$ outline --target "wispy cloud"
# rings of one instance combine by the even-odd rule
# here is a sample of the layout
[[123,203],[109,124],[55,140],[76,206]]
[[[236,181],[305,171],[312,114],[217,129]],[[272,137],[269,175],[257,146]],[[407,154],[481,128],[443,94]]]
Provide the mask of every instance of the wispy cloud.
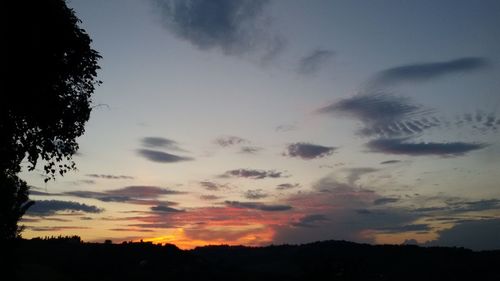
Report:
[[252,209],[264,211],[268,211],[272,212],[277,211],[287,211],[292,209],[292,207],[288,205],[274,204],[266,204],[258,202],[253,202],[231,201],[225,201],[226,206],[233,207],[233,208]]
[[158,198],[165,195],[171,195],[184,194],[184,192],[174,190],[155,186],[129,186],[121,188],[103,191],[102,192],[88,191],[81,190],[64,192],[62,195],[67,195],[82,198],[90,198],[105,202],[114,202],[127,203],[139,205],[154,205],[158,204],[167,205],[177,205],[177,203],[175,202],[160,200]]
[[333,57],[334,53],[333,51],[324,49],[316,49],[300,59],[299,64],[297,70],[298,73],[304,75],[311,75],[317,73],[324,65],[329,60]]
[[141,141],[143,146],[149,148],[162,148],[171,150],[184,151],[184,150],[180,148],[178,143],[176,141],[169,139],[161,137],[145,137],[141,139]]
[[29,208],[27,212],[28,215],[45,216],[55,215],[59,212],[77,212],[96,213],[100,213],[104,210],[93,205],[89,205],[72,201],[48,200],[37,200],[34,205]]
[[171,163],[194,160],[194,159],[190,157],[180,156],[160,151],[156,150],[144,149],[138,149],[137,152],[139,155],[149,160],[154,162],[165,163]]
[[293,184],[289,183],[282,183],[284,184],[280,184],[276,186],[276,189],[279,190],[286,190],[300,187],[301,186],[297,183]]
[[457,73],[464,72],[469,72],[483,69],[489,65],[489,61],[487,59],[479,57],[464,57],[446,61],[417,63],[399,66],[384,70],[377,74],[372,83],[378,86],[383,86],[403,82],[418,82],[430,80]]
[[455,142],[442,143],[430,142],[410,143],[406,139],[395,138],[391,139],[376,139],[368,142],[367,146],[371,151],[376,152],[390,154],[398,154],[416,156],[429,155],[448,156],[446,157],[455,156],[460,156],[472,151],[482,149],[486,147],[486,144],[477,143]]
[[301,158],[306,160],[310,160],[312,159],[325,157],[332,154],[336,148],[334,147],[330,147],[319,145],[312,144],[308,143],[295,143],[287,146],[287,150],[284,154],[284,156],[295,157]]
[[218,145],[222,147],[229,147],[245,143],[248,143],[248,140],[235,136],[222,136],[220,137],[216,138],[214,142]]
[[269,196],[267,193],[266,193],[261,189],[254,189],[252,190],[248,190],[244,193],[244,197],[251,200],[256,200],[265,198]]
[[150,208],[152,212],[167,213],[173,213],[184,212],[184,210],[176,209],[168,206],[162,205],[158,205]]
[[268,170],[246,169],[237,169],[235,170],[230,170],[226,172],[221,176],[224,177],[236,177],[254,179],[275,178],[285,177],[284,173],[273,170]]
[[413,135],[421,132],[425,129],[433,127],[438,125],[439,120],[429,120],[424,116],[433,112],[433,111],[422,106],[416,105],[408,98],[385,93],[370,94],[356,95],[333,103],[317,110],[320,113],[351,117],[360,120],[366,126],[360,130],[359,133],[366,136],[378,135],[379,136],[390,136]]
[[240,150],[241,153],[250,154],[256,154],[260,151],[264,149],[263,148],[254,146],[242,146]]
[[134,177],[130,176],[123,175],[119,175],[103,174],[88,174],[85,176],[93,178],[108,179],[134,179]]

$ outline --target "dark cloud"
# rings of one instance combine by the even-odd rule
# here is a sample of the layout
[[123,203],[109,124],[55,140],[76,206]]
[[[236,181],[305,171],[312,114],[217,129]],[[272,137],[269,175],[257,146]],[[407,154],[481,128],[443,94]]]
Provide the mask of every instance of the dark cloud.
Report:
[[27,226],[30,230],[38,232],[54,232],[68,230],[76,230],[89,229],[89,227],[73,226]]
[[110,179],[134,179],[134,177],[130,176],[123,175],[119,175],[103,174],[88,174],[85,176],[93,178]]
[[396,198],[385,197],[379,198],[373,201],[374,205],[383,205],[397,202],[401,199]]
[[410,64],[387,69],[377,74],[373,82],[377,85],[385,85],[403,82],[417,82],[430,80],[445,76],[462,72],[469,72],[482,69],[489,65],[489,63],[485,58],[475,57],[465,57],[452,60],[439,62],[431,62]]
[[300,59],[297,71],[299,74],[308,75],[314,74],[320,70],[326,62],[332,58],[334,54],[334,52],[330,50],[318,49],[308,54]]
[[266,193],[261,189],[255,189],[253,190],[248,190],[244,193],[244,197],[251,200],[256,200],[265,198],[269,196],[267,193]]
[[425,244],[427,246],[437,246],[460,247],[464,247],[476,250],[500,250],[500,219],[496,218],[496,219],[465,221],[461,223],[457,224],[450,228],[439,232],[439,238],[433,241],[431,241]]
[[56,193],[51,193],[35,190],[30,190],[29,193],[29,195],[36,196],[58,196],[62,194]]
[[90,198],[106,202],[114,202],[127,203],[141,205],[154,205],[158,204],[167,205],[177,205],[177,203],[169,201],[159,200],[157,198],[164,195],[171,195],[184,194],[184,192],[177,191],[166,188],[151,186],[127,186],[119,189],[107,190],[102,192],[88,191],[69,191],[62,194],[82,198]]
[[226,206],[233,207],[233,208],[252,209],[264,211],[287,211],[292,209],[292,207],[288,205],[268,204],[266,204],[258,202],[251,202],[231,201],[225,201]]
[[159,187],[155,186],[128,186],[119,189],[115,189],[106,191],[107,194],[115,195],[120,196],[125,196],[133,198],[156,198],[162,195],[167,195],[184,194],[184,192],[177,191],[166,188]]
[[222,147],[228,147],[244,143],[248,143],[248,141],[242,138],[235,136],[224,136],[217,138],[215,141],[216,144]]
[[221,189],[226,189],[229,187],[225,184],[221,184],[209,181],[201,181],[200,184],[202,186],[207,190],[213,191],[217,191]]
[[189,42],[202,50],[219,49],[226,55],[235,55],[264,48],[267,56],[280,50],[283,42],[278,37],[269,35],[265,30],[269,28],[262,13],[268,1],[264,0],[153,0],[162,15],[164,26],[178,37]]
[[54,215],[59,212],[77,212],[96,213],[100,213],[104,210],[95,206],[84,204],[72,201],[48,200],[36,200],[34,205],[29,208],[27,212],[28,215],[37,216],[47,216]]
[[402,162],[399,160],[386,160],[388,161],[383,161],[379,163],[383,165],[390,164],[394,164]]
[[330,147],[318,145],[307,143],[295,143],[287,146],[287,150],[284,154],[285,156],[294,157],[298,157],[307,160],[324,157],[332,154],[336,148],[334,147]]
[[424,116],[434,112],[431,110],[415,104],[408,98],[385,93],[375,93],[373,94],[361,94],[335,102],[316,111],[319,113],[350,117],[361,121],[364,126],[358,133],[364,136],[374,136],[388,137],[416,135],[427,129],[441,125],[441,120],[437,118],[428,118]]
[[170,139],[165,138],[161,137],[145,137],[141,139],[142,144],[144,147],[153,148],[163,148],[175,150],[181,150],[179,147],[177,142]]
[[262,150],[262,148],[253,146],[243,146],[240,151],[241,153],[250,154],[255,154]]
[[307,215],[303,217],[298,221],[296,222],[292,222],[291,225],[295,227],[303,227],[310,228],[317,227],[316,223],[318,222],[322,222],[330,220],[324,215],[320,214],[313,214],[311,215]]
[[376,230],[377,230],[384,233],[391,233],[412,232],[418,232],[429,231],[432,229],[429,225],[425,224],[407,224],[409,225],[405,225],[390,227],[377,228]]
[[175,228],[176,226],[169,223],[141,223],[137,224],[130,224],[129,226],[133,227],[146,228],[146,229],[150,228],[167,229],[171,228]]
[[430,155],[449,156],[460,156],[472,151],[481,149],[486,147],[488,145],[477,143],[455,142],[442,143],[428,142],[412,143],[406,142],[406,139],[396,138],[391,139],[376,139],[371,141],[366,144],[371,151],[389,154],[398,154],[414,156]]
[[137,150],[138,154],[147,159],[154,162],[166,163],[170,163],[193,160],[194,159],[190,157],[180,156],[160,151],[147,149],[139,149]]
[[254,179],[274,178],[278,178],[285,177],[282,172],[278,172],[273,170],[266,170],[246,169],[238,169],[234,170],[230,170],[224,173],[223,177],[238,177]]
[[156,206],[150,207],[151,211],[162,213],[173,213],[184,212],[184,210],[176,209],[168,206],[162,205],[158,205]]
[[301,186],[297,183],[293,184],[289,183],[282,183],[284,184],[280,184],[276,186],[276,189],[279,190],[284,190],[296,188]]
[[[275,228],[276,233],[273,242],[278,243],[301,243],[329,239],[335,239],[375,243],[374,231],[378,228],[393,228],[411,224],[422,216],[402,208],[391,208],[384,206],[374,206],[373,202],[382,197],[377,192],[344,182],[339,182],[333,175],[319,179],[313,186],[311,190],[290,195],[286,202],[294,206],[294,210],[300,210],[305,216],[321,214],[328,219],[304,225],[300,225],[301,220],[295,221],[289,225],[280,225]],[[315,227],[307,227],[311,224]]]

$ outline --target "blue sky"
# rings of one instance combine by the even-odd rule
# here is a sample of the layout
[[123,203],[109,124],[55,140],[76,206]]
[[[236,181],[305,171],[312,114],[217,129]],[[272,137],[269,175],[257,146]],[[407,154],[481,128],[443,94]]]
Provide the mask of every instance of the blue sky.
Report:
[[300,243],[333,238],[373,243],[415,242],[427,245],[457,245],[479,249],[500,248],[494,233],[500,234],[499,140],[500,68],[500,3],[496,1],[231,1],[74,1],[67,2],[74,10],[102,56],[99,78],[104,82],[94,93],[94,111],[80,140],[80,154],[74,158],[79,170],[45,184],[38,173],[26,172],[22,175],[33,187],[32,197],[39,203],[25,218],[25,237],[76,233],[86,240],[146,240],[175,243],[185,248],[211,243],[262,245],[273,243]]

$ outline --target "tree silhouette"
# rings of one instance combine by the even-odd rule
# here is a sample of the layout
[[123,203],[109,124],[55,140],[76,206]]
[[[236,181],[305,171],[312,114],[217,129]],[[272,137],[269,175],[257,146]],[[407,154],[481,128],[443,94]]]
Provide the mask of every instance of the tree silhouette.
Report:
[[91,46],[91,39],[85,31],[78,26],[80,22],[71,9],[67,7],[64,0],[8,0],[3,5],[3,41],[6,47],[2,54],[1,74],[2,93],[0,97],[0,177],[3,196],[12,195],[13,200],[2,200],[1,204],[15,204],[1,207],[1,211],[14,210],[12,214],[2,214],[1,219],[2,234],[11,231],[3,238],[12,236],[18,227],[6,227],[12,223],[3,220],[9,218],[20,218],[28,201],[28,186],[16,176],[21,171],[23,159],[27,159],[28,169],[33,170],[39,160],[43,161],[46,181],[58,174],[62,175],[76,167],[72,159],[78,148],[76,138],[84,133],[84,126],[90,115],[91,109],[91,95],[98,83],[97,76],[99,55]]

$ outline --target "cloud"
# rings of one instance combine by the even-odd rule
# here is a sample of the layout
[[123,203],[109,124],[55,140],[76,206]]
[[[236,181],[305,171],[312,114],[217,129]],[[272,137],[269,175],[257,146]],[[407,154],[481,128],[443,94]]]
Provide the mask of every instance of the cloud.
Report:
[[89,229],[89,227],[73,226],[27,226],[30,230],[38,232],[55,232],[67,230],[76,230]]
[[425,224],[407,224],[409,225],[396,226],[392,227],[388,227],[376,228],[377,230],[382,232],[385,233],[391,233],[412,232],[424,232],[429,231],[432,229],[429,225]]
[[253,146],[243,146],[240,151],[241,153],[250,154],[255,154],[262,150],[262,148]]
[[27,212],[28,215],[37,216],[47,216],[54,215],[59,212],[75,212],[79,211],[89,213],[100,213],[104,210],[95,206],[84,204],[72,201],[48,200],[36,200],[34,205],[29,208]]
[[233,208],[252,209],[264,211],[271,211],[269,212],[278,211],[287,211],[292,209],[292,207],[288,205],[272,204],[266,204],[258,202],[252,202],[230,201],[225,201],[226,206],[233,207]]
[[336,148],[334,147],[330,147],[318,145],[307,143],[295,143],[287,146],[287,150],[284,154],[285,156],[294,157],[298,157],[307,160],[309,160],[317,158],[321,158],[332,154]]
[[201,195],[200,198],[201,200],[212,201],[221,199],[224,198],[219,196],[213,195]]
[[183,192],[172,190],[171,189],[154,186],[129,186],[118,189],[115,189],[106,191],[107,194],[115,195],[120,196],[125,196],[135,198],[156,198],[162,195],[168,195],[183,194]]
[[161,137],[145,137],[141,139],[141,141],[144,147],[153,148],[163,148],[175,150],[181,150],[178,146],[177,142],[170,139],[165,138]]
[[291,223],[292,226],[297,227],[301,227],[312,228],[317,226],[316,223],[318,222],[322,222],[330,220],[324,215],[320,214],[313,214],[311,215],[307,215],[299,219],[299,221]]
[[74,191],[64,192],[63,195],[66,195],[83,198],[90,198],[106,202],[114,202],[127,203],[139,205],[154,205],[158,204],[167,205],[177,205],[177,203],[169,201],[160,200],[156,199],[164,195],[171,195],[184,194],[184,192],[172,190],[171,189],[153,186],[128,186],[122,188],[103,191],[104,192],[86,191]]
[[465,57],[447,61],[418,63],[405,65],[387,69],[378,73],[371,83],[380,86],[404,82],[422,82],[462,72],[469,72],[482,69],[488,66],[489,62],[485,58],[475,57]]
[[267,193],[266,193],[261,189],[255,189],[253,190],[248,190],[244,193],[244,197],[251,200],[256,200],[265,198],[269,196]]
[[[376,206],[372,203],[383,196],[373,191],[345,182],[340,182],[332,175],[320,179],[313,185],[311,191],[303,192],[290,195],[284,202],[293,205],[296,212],[302,215],[298,218],[292,219],[288,225],[276,226],[275,231],[274,243],[302,243],[320,240],[333,239],[341,239],[353,241],[375,243],[376,228],[395,228],[414,223],[422,215],[410,212],[402,208],[390,208],[383,206]],[[316,217],[319,213],[323,216]]]
[[193,158],[189,157],[180,156],[160,151],[147,149],[138,149],[137,151],[139,155],[149,160],[154,162],[167,163],[171,163],[185,161],[189,161],[194,160]]
[[262,48],[268,55],[279,51],[284,41],[276,36],[269,35],[265,30],[269,28],[262,13],[265,7],[269,1],[265,0],[155,0],[156,10],[160,11],[165,27],[179,38],[187,41],[201,50],[218,49],[227,55],[237,55]]
[[242,138],[235,136],[224,136],[217,138],[215,141],[216,144],[222,147],[228,147],[244,143],[248,143],[248,141]]
[[467,247],[474,250],[500,250],[500,231],[500,219],[496,218],[494,219],[482,220],[466,221],[459,223],[448,229],[439,232],[439,236],[436,240],[423,244],[429,246]]
[[296,188],[301,186],[297,183],[293,184],[289,183],[282,183],[284,184],[280,184],[276,186],[276,189],[279,190],[284,190]]
[[267,170],[245,169],[237,169],[235,170],[230,170],[224,173],[222,177],[237,177],[253,179],[275,178],[279,178],[284,177],[283,173],[272,170]]
[[93,178],[110,179],[134,179],[134,177],[130,176],[123,175],[119,175],[103,174],[88,174],[85,176]]
[[384,161],[380,162],[380,164],[385,165],[390,164],[394,164],[402,162],[399,160],[386,160],[388,161]]
[[369,142],[366,145],[371,151],[376,152],[390,154],[398,154],[414,156],[433,155],[446,156],[448,157],[465,155],[468,152],[484,148],[488,145],[477,143],[455,142],[442,143],[428,142],[413,143],[405,142],[406,139],[396,138],[391,139],[376,139]]
[[207,190],[213,191],[217,191],[221,189],[226,189],[229,187],[225,184],[221,184],[209,181],[201,181],[200,184],[202,186]]
[[177,209],[163,205],[157,205],[157,206],[150,207],[151,211],[162,213],[173,213],[184,212],[184,210]]
[[351,168],[346,170],[349,172],[349,173],[347,177],[347,182],[352,185],[353,185],[360,179],[362,175],[375,172],[379,170],[377,169],[366,167],[362,167],[360,168]]
[[383,205],[397,202],[401,199],[396,198],[384,197],[383,198],[379,198],[373,201],[374,205]]
[[300,59],[297,71],[300,74],[307,75],[311,75],[318,72],[322,68],[325,63],[333,57],[334,53],[332,50],[317,49],[308,54]]
[[276,126],[275,131],[278,132],[287,132],[297,130],[297,125],[293,124],[284,124]]

